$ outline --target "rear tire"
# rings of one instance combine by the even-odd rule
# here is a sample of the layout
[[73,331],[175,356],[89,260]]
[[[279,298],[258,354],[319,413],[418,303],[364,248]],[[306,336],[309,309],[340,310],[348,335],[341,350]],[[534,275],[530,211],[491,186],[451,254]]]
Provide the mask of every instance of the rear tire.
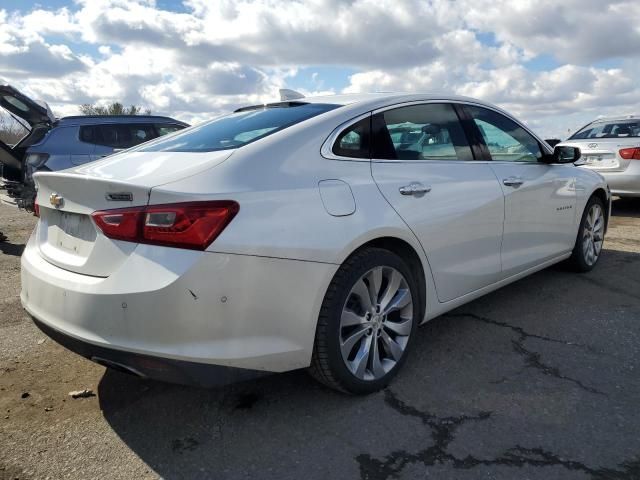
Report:
[[603,202],[598,196],[592,196],[587,203],[583,213],[578,232],[575,245],[571,256],[567,261],[568,266],[573,270],[577,272],[587,272],[593,269],[601,256],[606,222],[606,210]]
[[378,248],[365,248],[350,257],[337,271],[327,291],[320,311],[310,369],[311,375],[326,386],[349,394],[368,394],[384,388],[395,375],[405,361],[420,319],[418,288],[409,268],[399,256],[387,250]]

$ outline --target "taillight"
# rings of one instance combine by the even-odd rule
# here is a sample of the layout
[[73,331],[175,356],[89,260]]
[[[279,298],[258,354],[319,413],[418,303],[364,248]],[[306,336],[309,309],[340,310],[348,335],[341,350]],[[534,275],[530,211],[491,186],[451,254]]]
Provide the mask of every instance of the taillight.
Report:
[[637,147],[633,148],[627,148],[619,150],[619,155],[624,159],[633,159],[640,160],[640,147]]
[[92,216],[96,224],[107,238],[140,243],[201,250],[205,250],[219,235],[239,211],[239,205],[233,201],[207,201],[145,206],[94,212]]
[[35,200],[34,203],[34,210],[33,215],[37,217],[40,217],[40,212],[39,205],[37,202],[37,200]]

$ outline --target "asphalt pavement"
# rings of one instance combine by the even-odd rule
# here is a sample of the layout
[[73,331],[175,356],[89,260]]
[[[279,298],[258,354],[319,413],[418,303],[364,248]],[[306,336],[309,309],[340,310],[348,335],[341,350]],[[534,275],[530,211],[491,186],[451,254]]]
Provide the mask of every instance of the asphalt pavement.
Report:
[[[411,356],[389,389],[366,397],[349,397],[323,388],[302,371],[270,376],[256,381],[209,390],[145,381],[92,364],[48,340],[32,323],[19,304],[19,257],[35,218],[0,205],[0,228],[10,239],[0,245],[0,479],[77,478],[356,479],[640,479],[640,202],[617,200],[601,263],[591,273],[578,275],[554,266],[441,316],[420,329]],[[68,392],[89,388],[96,396],[73,399]]]

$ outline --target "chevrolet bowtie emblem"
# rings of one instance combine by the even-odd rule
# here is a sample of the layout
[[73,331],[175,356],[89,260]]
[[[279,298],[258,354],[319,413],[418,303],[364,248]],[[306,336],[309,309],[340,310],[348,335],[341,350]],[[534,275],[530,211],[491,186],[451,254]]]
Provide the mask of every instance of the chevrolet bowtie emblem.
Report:
[[51,205],[57,208],[62,207],[62,206],[64,202],[64,198],[56,193],[52,193],[49,198]]

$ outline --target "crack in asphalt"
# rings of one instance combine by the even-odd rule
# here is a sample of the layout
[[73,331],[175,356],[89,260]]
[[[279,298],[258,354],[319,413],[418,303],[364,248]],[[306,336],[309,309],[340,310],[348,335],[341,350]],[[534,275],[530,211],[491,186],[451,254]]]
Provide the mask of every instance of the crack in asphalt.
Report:
[[490,418],[492,412],[483,411],[474,416],[466,415],[440,418],[427,412],[422,412],[399,399],[390,389],[384,389],[384,400],[387,405],[402,415],[419,418],[423,424],[430,428],[434,445],[415,454],[411,454],[405,451],[395,451],[390,454],[382,461],[373,458],[366,454],[357,455],[356,459],[359,463],[362,480],[369,479],[387,478],[395,476],[404,469],[407,464],[421,462],[427,465],[432,465],[446,461],[451,456],[446,451],[449,445],[454,439],[455,430],[460,426],[468,422],[485,420]]
[[527,448],[517,445],[506,450],[500,455],[492,459],[481,459],[470,455],[460,458],[447,451],[459,427],[469,422],[489,420],[494,412],[480,412],[476,415],[464,415],[440,418],[433,414],[421,411],[399,399],[388,387],[384,392],[386,405],[402,415],[418,418],[430,429],[434,445],[415,453],[400,450],[394,451],[381,459],[377,459],[367,454],[360,454],[356,458],[360,468],[360,476],[362,480],[396,478],[408,464],[421,463],[427,467],[431,466],[449,464],[455,469],[471,469],[479,466],[534,467],[559,467],[588,474],[592,480],[634,480],[640,478],[640,460],[636,459],[620,463],[619,469],[605,468],[592,468],[579,461],[571,460],[539,447]]
[[524,343],[528,338],[532,338],[548,342],[560,344],[584,349],[595,354],[602,354],[589,345],[561,340],[541,335],[533,334],[528,332],[521,327],[498,321],[485,317],[471,313],[461,313],[459,314],[447,314],[444,316],[455,318],[463,317],[470,318],[477,321],[509,329],[518,334],[519,336],[517,340],[512,340],[512,348],[516,353],[524,358],[525,366],[536,369],[545,375],[569,382],[590,393],[607,397],[606,393],[593,387],[584,384],[581,380],[562,374],[559,368],[548,365],[542,361],[540,353],[526,348]]

